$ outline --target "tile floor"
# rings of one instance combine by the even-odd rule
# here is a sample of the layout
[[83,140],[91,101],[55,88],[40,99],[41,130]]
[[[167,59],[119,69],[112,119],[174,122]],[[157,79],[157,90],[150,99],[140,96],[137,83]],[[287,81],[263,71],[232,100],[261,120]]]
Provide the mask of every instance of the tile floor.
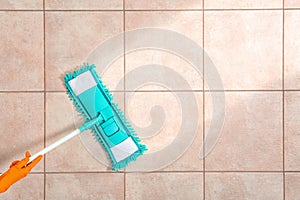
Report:
[[[149,153],[161,150],[173,140],[180,126],[179,122],[183,120],[192,121],[188,117],[182,120],[181,103],[175,96],[180,94],[186,100],[191,93],[195,96],[199,113],[194,141],[184,154],[170,165],[156,171],[148,173],[123,171],[114,173],[106,166],[97,161],[86,149],[78,137],[48,154],[26,179],[19,182],[4,194],[0,194],[0,199],[10,200],[15,199],[42,200],[113,199],[117,200],[154,199],[160,200],[171,199],[205,199],[209,200],[230,199],[269,199],[300,200],[300,20],[300,0],[164,0],[91,0],[33,0],[29,1],[3,0],[0,3],[0,58],[1,62],[0,95],[0,172],[4,171],[12,160],[22,157],[25,150],[35,152],[52,142],[75,127],[72,106],[65,93],[62,80],[63,74],[84,62],[90,52],[103,42],[125,31],[147,27],[163,28],[183,34],[202,47],[214,63],[223,83],[225,98],[225,119],[222,131],[214,149],[205,159],[200,159],[200,151],[211,121],[210,94],[221,93],[221,87],[212,92],[205,84],[206,78],[215,79],[207,69],[209,60],[203,59],[204,76],[200,75],[183,59],[166,51],[144,50],[133,52],[126,52],[126,47],[131,41],[122,40],[117,44],[126,54],[115,61],[103,77],[105,83],[111,88],[119,103],[136,127],[146,127],[153,122],[163,125],[152,138],[144,138],[150,149]],[[146,85],[136,90],[132,86],[136,78],[120,80],[127,73],[145,64],[154,64],[167,66],[183,77],[191,87],[178,86],[169,90],[158,85]],[[163,113],[151,111],[152,105],[160,105],[164,108],[165,122],[159,121]],[[157,76],[162,79],[166,79],[170,76],[166,72]],[[188,107],[187,113],[193,112],[195,108]],[[194,130],[184,130],[188,133]]]

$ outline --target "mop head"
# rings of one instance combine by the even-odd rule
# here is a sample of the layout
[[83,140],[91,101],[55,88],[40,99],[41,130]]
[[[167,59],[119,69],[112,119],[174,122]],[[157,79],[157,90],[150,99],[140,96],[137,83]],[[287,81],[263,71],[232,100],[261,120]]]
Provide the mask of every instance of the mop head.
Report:
[[68,74],[65,77],[65,83],[69,97],[73,102],[77,109],[81,114],[86,122],[101,117],[100,123],[98,123],[91,128],[96,140],[101,143],[107,152],[112,164],[112,168],[115,172],[128,165],[129,162],[133,161],[147,149],[145,145],[140,144],[140,140],[134,130],[124,116],[123,112],[119,109],[117,104],[113,103],[113,97],[107,88],[103,84],[95,70],[95,65],[89,65],[87,64],[78,70]]

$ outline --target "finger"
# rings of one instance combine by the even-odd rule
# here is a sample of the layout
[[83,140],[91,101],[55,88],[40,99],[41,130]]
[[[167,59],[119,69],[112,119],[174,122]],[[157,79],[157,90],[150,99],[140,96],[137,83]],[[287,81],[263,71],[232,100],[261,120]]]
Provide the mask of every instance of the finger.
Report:
[[15,166],[20,169],[21,168],[26,165],[29,160],[29,157],[27,157],[18,162]]
[[25,156],[28,157],[32,156],[31,155],[29,151],[26,151],[26,152]]
[[38,157],[31,162],[26,166],[26,170],[31,171],[31,169],[37,165],[39,163],[43,156],[41,155],[38,156]]
[[20,169],[21,168],[25,166],[29,160],[29,158],[31,155],[29,151],[26,151],[25,155],[26,157],[20,161],[18,161],[20,162],[16,164],[16,167]]
[[12,162],[10,166],[10,168],[17,164],[19,161],[20,160],[16,160]]

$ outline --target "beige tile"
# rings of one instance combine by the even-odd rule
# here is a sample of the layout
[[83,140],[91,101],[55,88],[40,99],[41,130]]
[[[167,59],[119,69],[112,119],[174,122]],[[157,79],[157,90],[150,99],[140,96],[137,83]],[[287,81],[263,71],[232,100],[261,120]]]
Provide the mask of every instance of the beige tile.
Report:
[[300,169],[300,137],[299,133],[300,129],[300,120],[299,122],[300,116],[299,111],[300,111],[299,107],[300,99],[300,92],[286,92],[285,95],[285,169],[288,170],[294,170],[299,171]]
[[[2,105],[0,109],[0,130],[1,134],[0,147],[0,172],[7,170],[10,165],[12,161],[17,160],[24,158],[26,150],[28,150],[33,154],[42,149],[44,145],[44,129],[43,94],[37,93],[0,93],[0,105]],[[43,171],[43,160],[32,171]]]
[[6,67],[1,67],[0,72],[1,76],[0,83],[0,90],[22,90],[20,91],[29,90],[43,90],[43,68],[44,70],[43,61],[43,12],[0,12],[0,22],[1,26],[0,37],[0,53],[1,65]]
[[175,11],[177,12],[171,11],[139,11],[141,12],[127,11],[126,14],[126,20],[125,25],[126,31],[133,30],[133,29],[149,27],[156,28],[160,28],[175,31],[186,36],[193,40],[200,45],[202,44],[202,11]]
[[108,174],[104,173],[79,173],[75,174],[46,174],[46,200],[69,199],[67,200],[87,199],[112,200],[124,200],[124,187],[123,185],[124,175],[120,173],[110,173]]
[[[51,90],[60,91],[65,90],[63,82],[63,77],[66,72],[73,71],[77,66],[81,66],[86,60],[90,53],[106,40],[122,32],[123,27],[122,22],[122,12],[67,12],[69,13],[61,12],[52,12],[46,14],[46,71],[47,75],[46,80],[47,86],[47,90]],[[104,73],[103,80],[108,87],[113,90],[123,75],[124,68],[122,59],[119,59],[111,64],[107,73]],[[100,72],[107,66],[97,66],[97,71]],[[122,48],[122,42],[120,42],[119,47]],[[93,65],[98,63],[89,63]],[[108,22],[110,26],[106,26]],[[114,45],[110,48],[114,49]],[[101,53],[99,57],[103,56]],[[88,60],[92,62],[94,60]]]
[[[200,159],[200,151],[202,144],[203,133],[202,130],[202,93],[180,92],[138,92],[134,93],[127,93],[126,100],[127,104],[126,105],[127,116],[140,137],[147,146],[148,150],[142,158],[146,166],[153,166],[153,170],[161,170],[163,167],[165,171],[183,171],[202,170],[202,159]],[[195,119],[190,119],[195,116],[199,118]]]
[[205,192],[207,200],[216,200],[220,199],[233,200],[237,199],[250,200],[254,199],[259,200],[271,199],[274,200],[279,200],[283,199],[283,180],[282,173],[206,173],[205,186]]
[[13,10],[24,9],[43,9],[43,0],[35,0],[27,1],[9,0],[2,0],[0,6],[1,9]]
[[285,199],[288,200],[293,200],[300,199],[300,174],[298,173],[286,173],[285,176]]
[[299,8],[300,6],[300,1],[298,0],[285,0],[284,3],[285,8]]
[[203,194],[202,173],[136,173],[126,173],[126,199],[134,200],[143,199],[152,200],[162,199],[166,200],[170,199],[187,199],[185,200],[202,199]]
[[118,9],[122,9],[123,7],[123,0],[113,0],[109,1],[101,0],[71,0],[67,1],[61,0],[45,0],[45,7],[46,9],[55,10],[97,10],[102,9],[109,10]]
[[205,9],[250,9],[269,8],[282,8],[283,5],[281,0],[267,0],[263,1],[257,0],[242,0],[244,1],[236,0],[211,0],[204,0],[204,3]]
[[284,65],[285,71],[285,89],[300,89],[300,60],[299,56],[300,50],[300,38],[299,34],[300,18],[300,11],[298,10],[288,10],[286,11],[285,12],[285,31],[284,35],[285,39],[284,48],[285,57],[284,55],[285,63],[284,61],[285,67]]
[[[200,156],[201,149],[203,144],[203,132],[201,128],[200,130],[200,126],[198,132],[191,145],[188,148],[178,159],[173,161],[170,165],[162,169],[162,171],[199,171],[203,170],[203,160]],[[202,124],[201,123],[201,127],[202,129]]]
[[[163,91],[172,90],[202,90],[202,73],[181,58],[176,55],[164,51],[152,50],[140,50],[133,53],[126,55],[126,90],[145,90],[149,91],[151,90],[158,91],[165,90]],[[147,68],[152,70],[154,65],[157,69],[157,71],[153,72],[151,76],[147,70],[140,71],[140,67],[144,67],[144,65],[151,65]]]
[[139,10],[137,9],[149,10],[158,9],[156,10],[165,9],[202,9],[202,1],[204,0],[168,0],[164,1],[154,0],[142,0],[138,1],[130,0],[125,0],[125,7],[126,9],[130,9]]
[[[51,172],[57,172],[100,171],[104,171],[109,170],[107,166],[101,163],[106,163],[110,165],[110,162],[106,159],[106,153],[102,148],[93,148],[94,145],[90,147],[81,141],[80,137],[86,138],[86,137],[90,138],[92,133],[88,131],[79,135],[63,144],[47,154],[46,159],[46,171]],[[51,144],[70,132],[79,127],[83,122],[80,118],[72,102],[68,98],[66,93],[48,93],[47,98],[46,133],[47,137],[46,140],[47,146]],[[120,104],[122,109],[123,94],[114,95]],[[96,159],[101,159],[102,158],[103,162],[100,162]],[[95,143],[97,144],[96,140],[91,140]],[[101,147],[101,143],[97,145]],[[100,149],[100,153],[96,151]],[[101,158],[100,155],[104,155]]]
[[[151,82],[148,81],[149,77],[148,73],[140,74],[140,73],[132,78],[132,76],[127,75],[126,80],[126,89],[133,90],[138,81],[148,86],[145,88],[143,87],[137,88],[143,90],[164,90],[171,89],[179,90],[202,89],[202,69],[197,69],[181,56],[184,55],[177,55],[169,51],[171,49],[144,49],[131,52],[126,55],[126,73],[137,73],[137,70],[145,65],[161,65],[155,78],[151,78]],[[175,12],[169,12],[171,11],[163,12],[156,11],[154,12],[126,12],[126,31],[145,28],[159,28],[163,30],[167,29],[168,30],[174,31],[196,42],[200,47],[202,43],[202,11],[194,12],[181,11]],[[127,47],[136,42],[136,40],[132,41],[127,38],[126,43]],[[201,57],[201,51],[200,53],[194,55]],[[160,87],[162,85],[165,87]]]
[[12,186],[5,193],[1,194],[1,200],[26,199],[27,200],[40,200],[44,198],[44,175],[42,174],[29,174],[29,175]]
[[[282,154],[282,92],[227,92],[225,95],[225,116],[223,128],[215,146],[211,152],[206,158],[206,170],[250,171],[273,171],[282,170],[283,155]],[[208,130],[211,119],[211,103],[210,94],[206,94],[206,130]],[[222,116],[218,115],[218,120],[222,120]]]
[[[234,11],[222,12],[212,11],[205,13],[204,44],[206,52],[213,62],[222,80],[225,89],[281,89],[282,55],[282,11]],[[205,68],[205,79],[212,81],[216,77],[209,70]],[[207,59],[204,64],[207,65]]]

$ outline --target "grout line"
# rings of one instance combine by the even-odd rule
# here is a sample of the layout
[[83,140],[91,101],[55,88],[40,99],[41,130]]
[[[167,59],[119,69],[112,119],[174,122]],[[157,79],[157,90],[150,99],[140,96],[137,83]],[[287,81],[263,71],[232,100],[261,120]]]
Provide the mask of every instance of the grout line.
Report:
[[[44,63],[43,62],[44,66],[44,92],[43,90],[44,94],[44,149],[46,146],[46,94],[47,96],[46,89],[46,48],[45,43],[46,45],[45,36],[45,20],[45,0],[43,0],[43,41],[44,61],[43,59]],[[44,157],[43,162],[44,160],[44,168],[43,172],[44,176],[44,200],[46,200],[46,155],[42,156]]]
[[[126,90],[127,85],[126,84],[126,55],[125,57],[126,53],[126,40],[125,42],[126,38],[125,34],[126,28],[125,26],[126,20],[125,16],[126,17],[125,9],[123,12],[123,75],[124,79],[123,86],[123,92],[127,91]],[[123,6],[125,1],[126,0],[123,0]],[[125,101],[125,96],[124,99]]]
[[125,173],[130,174],[162,174],[177,173],[203,173],[203,170],[196,170],[190,171],[186,171],[182,170],[184,171],[130,171]]
[[42,12],[45,10],[41,9],[0,9],[0,12]]
[[[126,95],[125,91],[126,89],[126,59],[125,52],[126,54],[125,45],[125,19],[126,21],[125,15],[126,17],[125,10],[125,0],[123,0],[123,33],[123,78],[124,76],[123,83],[123,97],[124,113],[125,117],[126,115]],[[126,200],[126,168],[125,166],[123,173],[123,199]]]
[[124,10],[120,9],[108,10],[83,10],[78,9],[76,10],[46,10],[46,12],[50,11],[51,12],[63,12],[61,11],[68,12],[82,12],[80,11],[87,12],[100,12],[98,11],[107,12],[125,11],[134,12],[174,12],[186,11],[188,12],[201,11],[205,10],[206,11],[260,11],[279,10],[284,10],[281,8],[252,8],[254,9],[248,8],[244,8],[246,9],[128,9]]
[[38,91],[0,91],[0,93],[44,93],[44,90],[40,90]]
[[300,90],[298,89],[284,89],[285,92],[299,92]]
[[284,8],[284,0],[281,2],[283,3],[282,20],[282,91],[283,89],[282,96],[282,136],[283,142],[282,146],[283,150],[283,200],[285,200],[286,193],[285,188],[285,117],[284,119],[285,111],[285,90],[284,92],[285,86],[285,79],[284,81],[285,74],[285,70],[284,66],[285,62],[284,57],[285,54],[284,49],[284,36],[285,28],[284,30],[285,25],[285,21],[284,16],[285,15]]
[[[205,170],[206,175],[208,173],[278,173],[282,174],[283,172],[288,173],[299,173],[300,175],[300,171],[285,171],[281,170],[269,171],[265,171],[245,170],[244,171],[238,170],[215,170]],[[61,171],[63,172],[45,172],[45,175],[46,174],[88,174],[124,174],[124,171],[119,172],[111,171],[75,171],[65,172]],[[145,173],[155,173],[159,174],[168,173],[204,173],[204,170],[195,170],[187,171],[189,170],[184,170],[182,171],[158,171],[142,172],[144,171],[130,172],[131,171],[126,172],[126,174]],[[30,172],[30,174],[39,174],[43,175],[44,174],[44,172]]]
[[[264,171],[246,170],[208,170],[204,169],[206,170],[199,170],[183,171],[153,171],[152,173],[184,173],[216,173],[280,173],[284,172],[282,170],[276,171]],[[300,173],[300,171],[289,171],[292,172]],[[140,172],[127,172],[130,173],[142,173]]]
[[127,177],[126,173],[127,174],[125,170],[123,173],[124,178],[123,176],[124,185],[123,188],[124,192],[123,190],[124,200],[126,200],[126,175]]
[[[133,92],[137,93],[135,92],[208,92],[206,93],[213,92],[282,92],[283,90],[205,90],[207,89],[203,90],[202,89],[198,90],[127,90],[123,91],[117,90],[111,92],[123,92],[128,93]],[[290,90],[293,91],[300,91],[300,90]],[[288,91],[289,90],[284,90],[286,91]]]
[[281,8],[246,8],[244,9],[203,9],[206,11],[269,11],[280,10],[284,10]]
[[223,9],[219,8],[213,9],[210,8],[204,9],[205,8],[201,9],[151,9],[153,10],[149,9],[126,9],[126,11],[135,12],[144,12],[149,11],[151,12],[160,11],[164,12],[162,11],[264,11],[281,10],[300,10],[300,6],[299,8],[264,8],[235,8],[237,9],[231,8],[233,9],[228,8]]
[[300,6],[299,8],[285,8],[282,10],[300,10]]
[[204,11],[201,9],[126,9],[126,11],[133,12],[166,12],[164,11],[171,12],[178,12],[185,11],[189,12],[200,11]]
[[204,90],[204,92],[282,92],[282,90],[266,90],[262,89],[262,90],[257,89],[241,90],[232,90],[228,89],[230,90],[224,89],[226,90]]
[[46,93],[63,93],[67,94],[67,91],[61,91],[57,90],[59,91],[46,91]]
[[52,9],[48,9],[44,11],[49,12],[121,12],[124,10],[122,9],[75,9],[71,10],[65,9],[58,10]]
[[[296,89],[274,90],[263,90],[265,89],[259,90],[210,90],[204,89],[206,90],[199,89],[201,90],[194,89],[196,90],[109,90],[112,92],[122,92],[126,93],[135,92],[135,93],[140,92],[207,92],[205,93],[214,92],[284,92],[300,92],[300,89]],[[0,95],[2,93],[44,93],[44,89],[40,91],[0,91]],[[45,91],[47,93],[66,93],[66,91],[62,91],[58,90],[59,91]]]
[[[101,174],[105,173],[106,174],[113,174],[117,173],[118,174],[123,174],[123,172],[107,171],[77,171],[61,172],[57,172],[51,171],[53,172],[44,172],[47,174],[85,174],[83,173],[90,174]],[[40,172],[39,172],[34,172],[32,173],[41,174]]]
[[[160,11],[158,12],[171,11],[193,11],[191,12],[196,11],[267,11],[278,10],[282,10],[284,9],[282,8],[245,8],[229,9],[231,8],[223,9],[217,9],[219,8],[213,9],[206,9],[202,8],[204,9],[151,9],[137,9],[139,10],[131,9],[127,9],[124,11],[137,12],[147,12],[147,11],[151,12]],[[284,10],[300,10],[300,6],[299,8],[285,8]]]
[[[202,78],[202,91],[205,91],[205,77],[204,56],[205,51],[204,50],[204,39],[205,41],[204,32],[205,34],[204,27],[205,29],[204,25],[205,21],[204,22],[205,17],[204,2],[206,1],[202,1],[202,10],[203,8],[202,15]],[[202,132],[203,148],[203,154],[205,155],[205,117],[205,92],[203,92],[202,96],[203,100],[202,104],[202,116],[202,124],[203,128]],[[203,185],[203,200],[207,199],[206,198],[205,188],[206,176],[205,172],[206,168],[205,158],[202,154],[203,160],[203,167],[202,165],[203,171],[202,177]]]
[[[67,91],[61,91],[57,90],[59,91],[45,91],[48,93],[65,93],[66,95]],[[110,92],[124,92],[124,90],[110,90]]]
[[227,171],[222,171],[212,170],[208,170],[210,171],[206,171],[206,173],[281,173],[284,171],[257,171],[253,170],[237,171],[229,171],[231,170]]
[[[290,92],[300,92],[300,89],[294,89],[276,90],[210,90],[204,89],[206,90],[199,89],[201,90],[194,89],[196,90],[109,90],[112,92],[148,92],[283,92],[281,91]],[[45,91],[48,93],[66,93],[66,91]],[[1,94],[1,90],[0,92]],[[23,92],[22,90],[21,92]]]
[[175,12],[185,11],[187,12],[192,11],[190,12],[199,11],[265,11],[284,10],[300,10],[300,6],[299,8],[251,8],[247,8],[241,9],[243,8],[233,9],[148,9],[124,9],[126,10],[120,9],[75,9],[71,10],[65,9],[58,10],[52,9],[45,9],[47,10],[41,9],[0,9],[0,12],[50,12],[120,12],[124,11],[135,12]]
[[300,92],[300,90],[127,90],[123,91],[117,90],[111,90],[111,92],[123,92],[127,93],[134,92],[207,92],[205,93],[214,92],[283,92],[281,91],[290,92]]

